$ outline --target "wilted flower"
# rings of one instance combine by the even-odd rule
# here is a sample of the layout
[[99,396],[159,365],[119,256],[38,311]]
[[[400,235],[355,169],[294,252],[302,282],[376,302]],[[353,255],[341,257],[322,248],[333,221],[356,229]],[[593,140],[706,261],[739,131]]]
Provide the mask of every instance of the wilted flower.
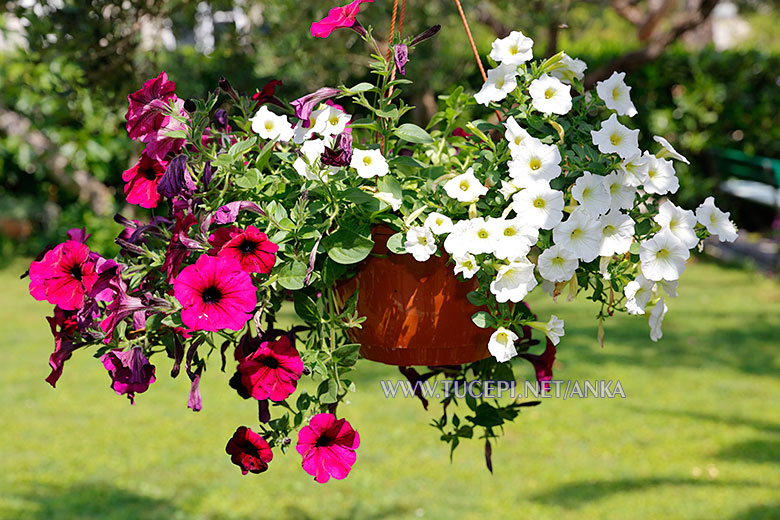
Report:
[[303,121],[308,121],[312,113],[317,106],[324,101],[339,95],[343,93],[340,89],[327,87],[322,87],[316,91],[293,101],[290,103],[294,108],[296,117]]
[[663,319],[669,308],[665,305],[664,298],[660,298],[655,304],[652,309],[649,316],[650,336],[651,340],[656,342],[663,337],[662,326]]
[[352,134],[345,131],[336,136],[333,142],[332,147],[326,146],[320,157],[321,163],[325,165],[337,167],[350,165],[353,153],[352,144]]
[[398,44],[394,46],[394,59],[396,68],[401,75],[405,75],[405,66],[408,60],[408,49],[407,45],[403,44]]
[[161,195],[171,198],[192,192],[197,188],[187,166],[187,156],[182,154],[177,156],[169,163],[163,175],[159,180],[157,184],[157,192]]
[[537,355],[528,353],[519,354],[519,356],[531,362],[535,370],[537,382],[547,391],[549,388],[549,381],[552,380],[553,374],[552,370],[556,354],[556,346],[548,337],[545,350],[541,355]]
[[145,82],[142,88],[128,96],[129,108],[126,115],[128,136],[132,139],[142,139],[147,135],[158,130],[163,126],[169,106],[169,100],[177,100],[175,93],[175,83],[168,80],[167,72],[161,72],[158,76]]
[[151,365],[140,347],[134,347],[127,351],[111,350],[100,358],[104,366],[108,371],[112,381],[111,387],[118,395],[126,395],[133,405],[135,393],[142,393],[146,391],[151,383],[155,382],[155,367]]
[[273,453],[269,445],[265,439],[252,430],[244,426],[240,426],[236,431],[232,437],[228,442],[225,449],[227,454],[231,455],[231,461],[241,468],[242,474],[246,475],[249,472],[257,474],[261,473],[267,470],[268,464],[273,458]]

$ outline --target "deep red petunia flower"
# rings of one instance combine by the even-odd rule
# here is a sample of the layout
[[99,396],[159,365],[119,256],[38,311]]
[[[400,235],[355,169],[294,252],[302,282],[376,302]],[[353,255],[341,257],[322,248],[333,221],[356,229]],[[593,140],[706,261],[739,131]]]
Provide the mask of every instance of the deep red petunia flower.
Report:
[[349,473],[356,460],[355,450],[359,447],[360,440],[358,434],[345,419],[337,419],[333,414],[323,413],[313,416],[308,425],[300,430],[296,450],[303,456],[302,466],[305,471],[311,475],[315,476],[315,481],[322,483],[326,482],[332,477],[339,480],[345,478]]
[[549,391],[550,385],[549,381],[553,378],[553,366],[556,354],[556,348],[553,342],[548,337],[545,350],[541,355],[526,353],[518,355],[532,363],[536,374],[537,382],[542,386],[545,391]]
[[148,389],[151,383],[155,382],[155,366],[150,364],[140,347],[134,347],[127,351],[113,350],[105,354],[100,358],[104,366],[108,371],[112,381],[111,387],[118,395],[126,395],[133,405],[135,393],[143,393]]
[[218,230],[210,236],[209,241],[213,247],[210,251],[220,257],[232,258],[240,263],[244,271],[255,273],[270,273],[276,261],[276,256],[279,246],[269,240],[265,233],[261,232],[253,226],[249,226],[243,231],[234,226],[226,231]]
[[183,323],[192,330],[216,331],[223,329],[240,330],[250,317],[257,303],[256,291],[249,274],[242,270],[240,264],[231,258],[201,255],[194,265],[187,266],[178,275],[174,281],[174,296],[183,306],[181,313]]
[[331,9],[325,18],[317,22],[313,22],[310,29],[312,36],[326,38],[337,28],[348,28],[352,26],[356,23],[356,17],[359,12],[361,3],[370,3],[374,0],[354,0],[348,5]]
[[231,461],[236,465],[240,467],[243,474],[245,475],[249,472],[258,474],[267,470],[268,464],[273,458],[273,453],[269,445],[265,439],[252,430],[244,426],[240,426],[236,431],[233,436],[228,442],[226,446],[226,453],[231,455]]
[[74,351],[85,344],[76,341],[75,334],[78,329],[77,317],[75,311],[65,311],[55,305],[54,311],[54,315],[46,318],[49,323],[52,334],[55,340],[55,350],[51,355],[49,361],[51,371],[45,380],[53,387],[57,387],[55,386],[62,374],[64,363],[69,359]]
[[138,162],[131,168],[123,172],[122,178],[125,183],[124,192],[128,203],[133,204],[137,204],[145,208],[155,208],[159,202],[160,196],[157,190],[158,183],[167,169],[168,161],[162,161],[153,159],[144,154],[142,154]]
[[278,340],[261,342],[259,347],[250,355],[241,361],[238,367],[241,377],[241,383],[253,398],[260,400],[269,399],[273,401],[282,401],[288,397],[295,391],[297,383],[303,372],[303,363],[298,352],[292,344],[288,335],[283,335]]
[[45,300],[65,310],[75,310],[81,308],[84,304],[85,296],[92,288],[98,280],[99,276],[96,270],[95,262],[88,247],[82,243],[72,240],[68,240],[47,252],[41,260],[32,262],[30,268],[30,280],[29,289],[32,296],[38,300]]
[[129,108],[125,116],[127,123],[128,136],[133,139],[142,139],[147,135],[160,129],[166,117],[165,113],[168,109],[170,99],[177,99],[174,92],[176,83],[168,80],[166,72],[162,72],[156,77],[145,82],[142,88],[128,96]]

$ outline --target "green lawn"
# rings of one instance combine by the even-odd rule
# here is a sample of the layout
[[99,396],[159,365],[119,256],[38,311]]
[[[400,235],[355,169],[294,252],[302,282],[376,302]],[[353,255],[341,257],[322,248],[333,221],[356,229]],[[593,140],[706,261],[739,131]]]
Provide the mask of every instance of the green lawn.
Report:
[[607,323],[606,348],[598,347],[593,309],[585,301],[555,304],[538,296],[535,309],[544,320],[552,311],[566,319],[566,336],[560,345],[556,379],[620,379],[627,399],[548,400],[520,417],[494,449],[494,475],[485,471],[480,442],[462,444],[450,465],[447,448],[427,424],[436,412],[425,412],[415,399],[384,400],[377,380],[397,376],[395,369],[362,361],[358,392],[342,412],[360,432],[362,442],[353,472],[346,480],[319,485],[301,470],[298,453],[277,454],[267,474],[242,476],[223,451],[236,426],[256,422],[255,403],[240,400],[227,385],[229,374],[210,370],[202,384],[204,408],[198,415],[186,409],[188,378],[169,379],[170,360],[156,359],[158,381],[132,405],[109,389],[108,373],[88,352],[79,352],[68,362],[56,391],[44,382],[53,345],[44,317],[50,305],[32,300],[17,275],[25,268],[19,262],[0,272],[3,296],[0,306],[0,344],[5,355],[0,368],[0,517],[12,519],[138,519],[213,518],[374,519],[385,518],[682,519],[780,519],[780,286],[755,273],[703,263],[691,265],[683,278],[680,297],[670,301],[662,342],[650,342],[646,319],[620,316]]

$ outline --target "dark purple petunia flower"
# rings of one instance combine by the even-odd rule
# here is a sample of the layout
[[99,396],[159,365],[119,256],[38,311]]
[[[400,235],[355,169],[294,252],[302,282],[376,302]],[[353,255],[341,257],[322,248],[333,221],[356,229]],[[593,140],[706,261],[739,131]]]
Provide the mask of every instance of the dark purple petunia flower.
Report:
[[537,381],[542,386],[545,391],[549,390],[550,385],[549,382],[553,376],[553,366],[556,354],[556,347],[548,337],[545,351],[540,355],[525,353],[518,355],[532,363],[535,370]]
[[290,103],[295,110],[295,115],[300,119],[308,122],[312,112],[320,103],[326,100],[342,94],[341,90],[336,88],[322,87],[316,91],[293,101]]
[[135,393],[142,393],[146,391],[151,383],[155,382],[155,367],[151,365],[140,347],[134,347],[127,351],[111,350],[100,358],[112,379],[111,388],[119,395],[126,394],[133,405]]
[[157,184],[157,190],[160,195],[171,198],[186,193],[191,193],[197,188],[187,168],[187,156],[183,154],[177,156],[169,163],[165,172]]
[[226,446],[226,453],[231,455],[231,461],[236,465],[240,467],[243,474],[245,475],[249,472],[257,474],[261,473],[267,470],[268,464],[273,458],[273,453],[269,445],[265,439],[255,432],[245,426],[241,426],[236,431],[233,436],[228,442]]
[[403,44],[398,44],[394,46],[394,59],[396,68],[401,75],[405,75],[405,66],[408,60],[408,49],[407,45]]
[[221,130],[225,130],[228,126],[228,117],[227,112],[223,109],[218,109],[215,114],[215,119],[216,127]]
[[135,139],[142,139],[148,135],[160,129],[164,123],[170,100],[177,100],[175,93],[175,83],[168,80],[166,72],[162,72],[155,78],[145,82],[142,88],[128,96],[129,108],[125,116],[127,123],[126,127],[130,138]]
[[192,214],[185,214],[182,212],[175,213],[175,222],[170,243],[166,251],[165,259],[161,270],[165,272],[167,282],[171,283],[178,273],[183,262],[189,254],[190,250],[182,241],[181,237],[186,236],[190,228],[197,223],[197,218]]
[[414,46],[434,36],[441,30],[441,24],[437,24],[432,26],[411,40],[410,45]]
[[327,147],[321,155],[321,160],[322,164],[339,167],[340,166],[348,166],[352,158],[352,137],[351,132],[345,131],[336,137],[333,144],[333,148]]
[[56,387],[56,383],[62,374],[64,363],[71,357],[71,353],[85,344],[76,341],[75,335],[78,329],[76,315],[75,311],[67,311],[55,306],[54,311],[54,315],[46,318],[49,323],[51,330],[55,340],[55,350],[51,355],[49,361],[51,368],[51,372],[46,380],[52,387]]

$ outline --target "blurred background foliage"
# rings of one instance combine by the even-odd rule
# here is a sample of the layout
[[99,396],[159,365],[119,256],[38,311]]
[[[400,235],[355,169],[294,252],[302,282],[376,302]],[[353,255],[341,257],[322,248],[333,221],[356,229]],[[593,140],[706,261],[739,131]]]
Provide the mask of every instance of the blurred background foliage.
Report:
[[[110,250],[117,228],[110,218],[116,210],[137,217],[143,210],[125,206],[120,174],[135,162],[140,151],[123,129],[128,94],[164,69],[177,84],[177,94],[183,98],[204,96],[225,75],[237,89],[251,94],[273,78],[284,81],[277,94],[289,101],[325,85],[354,84],[368,79],[368,49],[352,31],[338,31],[325,40],[311,38],[308,26],[337,4],[329,1],[301,2],[289,0],[17,0],[0,5],[0,255],[36,253],[47,243],[60,241],[66,228],[86,225],[93,233],[93,247]],[[748,154],[780,158],[780,39],[777,1],[651,0],[530,1],[495,0],[463,3],[479,50],[484,58],[493,39],[517,29],[534,38],[538,57],[563,50],[588,62],[591,84],[617,64],[630,71],[627,79],[639,114],[633,122],[642,131],[643,147],[655,150],[652,135],[662,135],[692,159],[691,167],[677,167],[682,184],[675,200],[690,207],[712,193],[717,181],[706,152],[714,149],[733,148]],[[438,36],[413,50],[406,75],[415,81],[403,94],[418,108],[412,117],[423,125],[436,109],[438,96],[460,85],[475,92],[482,83],[454,2],[407,0],[402,36],[410,37],[437,23],[443,26]],[[375,35],[386,43],[392,9],[390,0],[378,0],[362,7],[361,23],[375,27]]]

